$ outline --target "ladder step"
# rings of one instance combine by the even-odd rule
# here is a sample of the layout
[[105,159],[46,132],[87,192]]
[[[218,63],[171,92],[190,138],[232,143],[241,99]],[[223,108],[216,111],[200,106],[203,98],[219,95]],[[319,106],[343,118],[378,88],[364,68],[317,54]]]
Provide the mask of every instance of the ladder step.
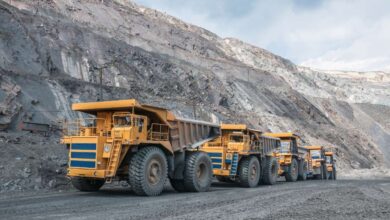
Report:
[[108,164],[107,175],[109,177],[113,177],[115,176],[115,172],[117,165],[118,167],[120,152],[121,154],[121,137],[117,138],[114,138],[115,140],[114,146],[112,150],[112,154],[110,160]]

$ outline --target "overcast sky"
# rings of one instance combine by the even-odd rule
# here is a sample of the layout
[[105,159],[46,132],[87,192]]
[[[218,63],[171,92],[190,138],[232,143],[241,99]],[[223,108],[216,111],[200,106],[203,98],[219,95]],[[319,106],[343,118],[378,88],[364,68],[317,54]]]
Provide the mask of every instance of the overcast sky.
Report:
[[223,37],[234,37],[270,51],[291,60],[297,64],[322,69],[355,70],[361,71],[374,70],[390,70],[390,0],[198,0],[194,1],[180,0],[136,0],[137,3],[167,13],[187,22],[203,27]]

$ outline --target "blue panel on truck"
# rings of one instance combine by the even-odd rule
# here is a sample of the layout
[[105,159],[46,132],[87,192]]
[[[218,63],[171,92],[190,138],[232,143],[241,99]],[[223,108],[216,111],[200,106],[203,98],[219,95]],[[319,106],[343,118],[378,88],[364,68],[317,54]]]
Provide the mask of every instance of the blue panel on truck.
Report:
[[96,158],[96,153],[92,152],[71,152],[71,158],[79,158],[94,159]]
[[73,151],[74,150],[96,150],[96,144],[94,143],[72,143],[71,147]]
[[93,161],[81,161],[71,160],[70,165],[72,167],[88,168],[95,168],[95,162]]

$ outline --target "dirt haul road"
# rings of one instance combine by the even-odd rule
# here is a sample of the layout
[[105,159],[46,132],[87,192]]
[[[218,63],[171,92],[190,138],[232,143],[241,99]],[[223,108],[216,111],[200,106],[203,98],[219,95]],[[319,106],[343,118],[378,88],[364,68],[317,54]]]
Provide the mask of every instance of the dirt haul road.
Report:
[[107,187],[98,192],[91,193],[71,192],[13,195],[2,195],[0,201],[0,219],[165,219],[245,219],[249,218],[260,219],[310,219],[314,218],[327,219],[390,219],[390,180],[349,180],[327,181],[311,181],[291,183],[280,182],[273,187],[265,186],[249,189],[245,189],[226,184],[214,183],[210,193],[176,193],[168,187],[160,197],[137,197],[129,189]]

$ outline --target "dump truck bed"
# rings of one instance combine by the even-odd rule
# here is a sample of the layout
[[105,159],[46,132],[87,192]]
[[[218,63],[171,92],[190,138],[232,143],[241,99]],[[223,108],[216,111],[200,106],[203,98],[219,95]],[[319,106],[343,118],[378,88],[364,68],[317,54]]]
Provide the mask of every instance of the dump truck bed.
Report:
[[168,122],[171,124],[170,133],[170,137],[173,151],[176,151],[188,149],[193,149],[199,147],[203,144],[214,139],[219,136],[220,132],[220,125],[201,121],[184,119],[177,118],[174,120]]

